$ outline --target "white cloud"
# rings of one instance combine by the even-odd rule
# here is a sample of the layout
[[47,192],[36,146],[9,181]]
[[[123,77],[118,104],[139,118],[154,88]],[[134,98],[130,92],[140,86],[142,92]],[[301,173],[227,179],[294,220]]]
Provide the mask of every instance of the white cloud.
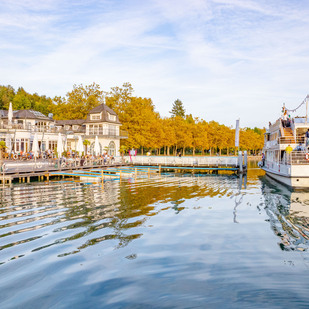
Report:
[[143,2],[131,0],[122,2],[107,1],[103,3],[95,1],[86,4],[80,1],[71,7],[71,2],[49,1],[3,1],[0,16],[0,27],[6,35],[0,37],[0,56],[4,63],[0,66],[1,84],[11,84],[15,87],[22,86],[28,91],[51,95],[62,95],[71,90],[73,84],[98,82],[105,90],[128,81],[132,83],[137,96],[152,97],[158,111],[166,116],[176,98],[182,99],[188,113],[210,120],[213,119],[231,126],[239,116],[243,126],[263,126],[279,114],[281,103],[288,99],[296,105],[308,93],[307,71],[309,59],[308,22],[304,17],[308,12],[308,5],[294,6],[283,0],[280,6],[274,1],[215,0],[211,1],[197,0],[166,1],[158,0]]

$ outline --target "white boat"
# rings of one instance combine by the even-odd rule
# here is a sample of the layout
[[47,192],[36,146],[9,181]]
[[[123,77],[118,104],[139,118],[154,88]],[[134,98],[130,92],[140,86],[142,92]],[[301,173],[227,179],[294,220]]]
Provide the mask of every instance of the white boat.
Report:
[[[269,127],[266,131],[263,152],[264,156],[262,160],[259,164],[266,174],[278,181],[291,187],[300,189],[309,188],[309,151],[306,145],[306,139],[305,135],[309,127],[308,116],[304,117],[299,117],[289,118],[288,123],[287,123],[280,118],[273,124],[269,123]],[[302,105],[306,103],[306,111],[308,111],[308,104],[309,94],[302,103],[294,111],[295,111]],[[293,149],[290,153],[286,150],[289,145]],[[291,111],[287,109],[284,110]]]

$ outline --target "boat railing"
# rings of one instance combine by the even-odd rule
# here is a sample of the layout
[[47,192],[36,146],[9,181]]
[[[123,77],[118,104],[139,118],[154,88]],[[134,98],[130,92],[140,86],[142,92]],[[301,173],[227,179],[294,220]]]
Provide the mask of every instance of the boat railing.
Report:
[[300,143],[305,144],[305,136],[301,136],[297,135],[296,138],[296,139],[293,137],[282,137],[282,136],[278,138],[278,143],[281,144],[298,144]]
[[304,151],[293,151],[289,154],[285,154],[281,162],[282,164],[293,165],[309,165],[309,155]]
[[299,145],[299,143],[305,144],[305,136],[296,136],[296,141]]
[[295,138],[291,136],[290,137],[286,137],[282,136],[280,137],[278,137],[278,143],[281,144],[295,144],[296,142],[295,143]]

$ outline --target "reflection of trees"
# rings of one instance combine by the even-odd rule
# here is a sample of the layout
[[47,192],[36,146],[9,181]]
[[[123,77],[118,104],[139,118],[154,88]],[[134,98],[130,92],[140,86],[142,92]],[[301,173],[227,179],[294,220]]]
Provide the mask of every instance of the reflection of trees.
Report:
[[298,250],[303,251],[308,249],[309,243],[309,210],[308,212],[309,204],[308,202],[309,198],[309,192],[296,192],[291,191],[286,187],[267,177],[262,177],[262,192],[264,196],[266,213],[269,217],[270,224],[274,232],[280,239],[279,247],[280,246],[282,250]]
[[[99,184],[85,184],[77,182],[63,181],[44,183],[17,185],[1,193],[2,197],[0,211],[4,214],[3,219],[5,223],[0,228],[0,237],[8,242],[1,249],[3,250],[27,242],[33,252],[59,244],[71,242],[73,247],[61,255],[62,256],[75,253],[106,240],[117,241],[116,248],[124,247],[132,241],[142,236],[141,230],[136,228],[142,227],[149,217],[156,215],[160,212],[172,209],[179,214],[184,208],[184,201],[188,199],[197,199],[205,197],[226,196],[232,195],[231,182],[237,186],[234,176],[209,176],[203,177],[173,177],[145,179],[118,182],[112,181],[105,182],[104,187]],[[44,239],[47,226],[53,227],[53,234],[48,234],[51,240],[36,247],[33,240],[40,238]],[[15,234],[19,234],[18,240],[14,242],[6,237]],[[28,233],[35,231],[35,237],[28,237]],[[76,240],[79,245],[74,246]]]
[[[128,234],[132,229],[143,225],[146,221],[148,217],[154,216],[160,212],[169,209],[157,207],[156,204],[163,203],[165,207],[167,203],[173,204],[171,208],[177,213],[184,209],[181,205],[186,199],[197,198],[208,196],[213,197],[219,195],[227,195],[230,187],[230,177],[209,176],[198,178],[172,178],[160,179],[132,182],[121,182],[123,183],[112,182],[105,184],[103,189],[96,186],[85,186],[82,190],[82,196],[77,196],[74,205],[68,200],[66,216],[67,220],[80,219],[83,221],[74,222],[62,229],[70,229],[83,228],[84,230],[66,239],[68,241],[84,237],[100,230],[113,232],[99,237],[93,238],[77,248],[73,253],[105,240],[118,240],[117,248],[126,246],[129,242],[142,236],[140,233],[136,233]],[[227,184],[223,183],[227,178]],[[80,199],[84,203],[79,203]],[[232,180],[236,177],[231,176]]]

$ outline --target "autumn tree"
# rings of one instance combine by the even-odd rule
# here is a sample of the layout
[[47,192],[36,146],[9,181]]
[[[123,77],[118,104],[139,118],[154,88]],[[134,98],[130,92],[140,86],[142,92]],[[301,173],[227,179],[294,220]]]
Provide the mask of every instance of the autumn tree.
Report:
[[85,119],[90,110],[99,105],[104,103],[104,92],[100,90],[100,85],[94,83],[84,86],[82,84],[78,86],[74,85],[72,91],[66,94],[66,98],[60,97],[54,97],[55,109],[54,108],[55,119],[59,120],[64,119]]
[[129,83],[124,83],[122,87],[112,87],[110,92],[106,92],[106,105],[108,106],[116,112],[121,119],[122,112],[123,113],[124,112],[128,105],[131,101],[133,94],[133,90],[134,92],[132,85]]

